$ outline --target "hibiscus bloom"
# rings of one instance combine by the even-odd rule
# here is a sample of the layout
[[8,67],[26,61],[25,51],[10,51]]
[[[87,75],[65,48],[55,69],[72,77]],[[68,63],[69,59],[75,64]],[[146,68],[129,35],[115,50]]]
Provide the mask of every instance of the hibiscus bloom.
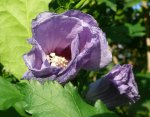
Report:
[[129,102],[130,103],[135,103],[140,97],[138,93],[137,85],[134,79],[134,76],[132,70],[132,66],[128,64],[126,64],[122,66],[118,65],[116,65],[109,73],[102,78],[97,80],[96,82],[90,84],[89,89],[86,95],[86,99],[89,101],[94,103],[95,101],[99,99],[103,101],[108,107],[113,107],[122,105]]
[[61,14],[52,13],[48,12],[44,12],[38,15],[36,19],[32,23],[32,38],[28,42],[34,46],[31,51],[23,56],[25,62],[29,70],[24,74],[24,79],[30,79],[45,80],[47,79],[52,80],[56,80],[61,83],[65,83],[69,80],[73,79],[80,69],[93,70],[97,70],[104,67],[111,61],[112,57],[110,50],[109,50],[105,35],[99,27],[96,21],[93,17],[89,15],[76,10],[71,10]]

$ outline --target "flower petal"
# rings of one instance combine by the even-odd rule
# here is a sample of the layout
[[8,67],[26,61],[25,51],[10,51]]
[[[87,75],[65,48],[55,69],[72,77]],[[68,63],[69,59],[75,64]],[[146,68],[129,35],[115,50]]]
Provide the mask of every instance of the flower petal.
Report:
[[[86,22],[88,24],[92,26],[94,26],[98,27],[98,25],[96,21],[91,15],[80,12],[82,11],[76,10],[70,10],[62,14],[70,17],[72,17],[77,18],[83,21],[82,23]],[[82,25],[84,25],[83,23]]]
[[[97,99],[101,99],[107,106],[111,108],[112,107],[119,106],[129,102],[129,103],[133,103],[139,99],[141,97],[138,95],[138,91],[137,86],[135,82],[133,74],[131,65],[124,65],[122,66],[118,65],[104,77],[100,79],[95,82],[90,84],[89,89],[86,95],[86,99],[94,103]],[[126,74],[128,75],[125,75]]]
[[[100,68],[102,68],[109,64],[112,60],[112,55],[110,50],[109,50],[105,35],[99,27],[98,29],[98,25],[96,21],[93,17],[88,14],[82,13],[81,11],[75,10],[71,10],[64,13],[62,14],[65,15],[66,15],[70,17],[79,18],[83,27],[84,27],[82,31],[79,33],[80,39],[80,50],[84,50],[82,54],[82,51],[79,58],[83,61],[79,61],[79,64],[83,63],[82,64],[84,69],[92,70],[96,70]],[[86,58],[88,57],[88,63],[86,59]],[[94,39],[95,41],[95,42],[93,41]],[[91,45],[91,46],[89,45],[90,43]],[[86,51],[87,50],[89,51]]]
[[[30,38],[29,42],[30,40],[30,43],[34,44],[34,45],[31,51],[23,56],[24,60],[30,71],[32,71],[32,75],[34,75],[36,77],[44,77],[49,76],[55,74],[57,74],[60,70],[59,68],[55,68],[51,67],[46,58],[46,55],[45,54],[39,45],[35,42],[33,42]],[[27,77],[31,77],[30,76],[28,72],[26,74],[25,72],[24,78],[26,79]]]
[[84,69],[91,70],[99,70],[97,69],[102,68],[104,67],[110,63],[112,59],[112,55],[110,50],[109,50],[107,42],[104,34],[99,28],[95,27],[89,27],[89,28],[91,32],[90,35],[91,33],[91,39],[87,41],[85,45],[84,44],[83,52],[82,50],[79,56],[79,60],[82,60],[78,62],[80,63],[79,64],[83,63],[82,64]]
[[49,18],[45,18],[45,15],[44,16],[43,13],[38,16],[36,20],[33,21],[32,26],[32,30],[34,39],[35,39],[42,48],[45,53],[48,54],[52,52],[54,52],[58,55],[60,55],[62,51],[70,46],[72,41],[76,36],[78,33],[82,28],[81,24],[80,23],[77,19],[73,18],[63,15],[53,14],[49,13],[49,15],[46,15]]

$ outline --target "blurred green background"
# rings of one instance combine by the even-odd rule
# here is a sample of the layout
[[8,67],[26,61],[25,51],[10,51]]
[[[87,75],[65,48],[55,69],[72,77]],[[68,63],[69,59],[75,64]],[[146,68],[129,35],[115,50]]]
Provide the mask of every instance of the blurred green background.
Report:
[[[54,12],[60,13],[70,9],[78,9],[93,16],[98,22],[100,27],[106,34],[110,48],[113,54],[113,60],[111,64],[105,69],[101,70],[98,72],[90,72],[81,71],[78,77],[83,77],[83,73],[87,79],[85,83],[85,79],[79,80],[77,84],[79,88],[79,92],[82,92],[84,89],[84,85],[88,84],[90,80],[91,81],[96,79],[96,78],[101,76],[108,72],[115,64],[126,64],[128,63],[133,65],[133,70],[135,74],[135,78],[137,82],[139,90],[141,96],[140,100],[136,103],[132,105],[128,105],[121,107],[117,107],[114,111],[121,117],[150,117],[150,1],[148,0],[52,0],[49,5],[49,11]],[[0,116],[3,117],[19,117],[19,116],[14,109],[10,108],[9,110],[4,111],[0,111]],[[9,77],[11,73],[6,72],[2,63],[0,67],[1,69],[0,73],[5,77]],[[13,79],[12,81],[17,82]]]

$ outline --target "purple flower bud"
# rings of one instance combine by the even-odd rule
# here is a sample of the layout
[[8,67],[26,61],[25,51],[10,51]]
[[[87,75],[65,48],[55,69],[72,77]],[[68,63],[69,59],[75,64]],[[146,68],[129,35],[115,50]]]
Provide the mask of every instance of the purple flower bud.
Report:
[[90,84],[89,89],[86,95],[86,99],[94,103],[95,101],[99,99],[103,101],[108,107],[113,107],[117,106],[122,105],[129,102],[130,103],[135,103],[140,97],[138,93],[137,85],[134,79],[134,76],[132,70],[132,66],[128,64],[127,64],[120,66],[121,65],[116,65],[109,73],[102,78],[93,83]]
[[111,60],[112,56],[109,50],[105,35],[99,27],[95,19],[91,16],[82,12],[74,10],[70,10],[62,14],[60,14],[45,12],[38,15],[36,19],[32,23],[32,37],[29,41],[33,46],[32,50],[28,53],[24,55],[24,60],[29,70],[24,74],[24,79],[29,79],[33,78],[39,80],[45,80],[47,79],[52,80],[56,80],[61,83],[64,83],[74,78],[77,73],[80,69],[95,70],[106,66]]

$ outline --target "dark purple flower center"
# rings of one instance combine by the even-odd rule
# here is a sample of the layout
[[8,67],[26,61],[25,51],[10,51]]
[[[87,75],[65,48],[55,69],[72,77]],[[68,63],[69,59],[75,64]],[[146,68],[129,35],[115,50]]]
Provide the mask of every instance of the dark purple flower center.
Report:
[[56,48],[54,52],[57,56],[65,57],[65,59],[70,60],[71,60],[71,50],[69,45],[68,47],[67,47],[64,49],[62,49]]

